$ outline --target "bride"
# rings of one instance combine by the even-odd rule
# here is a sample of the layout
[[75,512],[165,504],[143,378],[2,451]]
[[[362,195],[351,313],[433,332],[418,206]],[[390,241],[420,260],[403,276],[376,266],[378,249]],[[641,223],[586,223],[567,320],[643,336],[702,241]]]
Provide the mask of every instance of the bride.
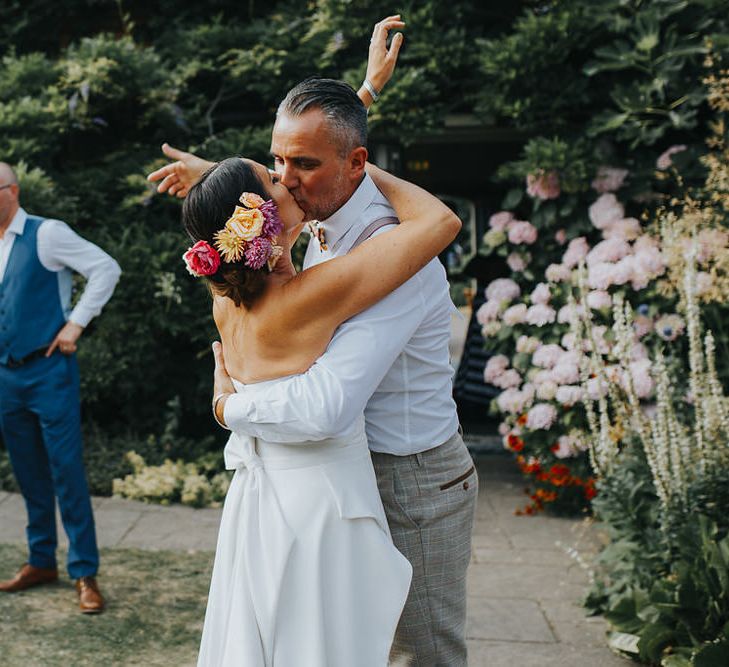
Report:
[[[198,665],[279,665],[373,667],[386,665],[394,632],[409,589],[411,566],[393,545],[379,496],[361,417],[345,435],[336,439],[296,444],[278,444],[232,435],[225,450],[226,468],[236,469],[223,512]],[[184,255],[189,272],[207,279],[213,296],[213,312],[223,345],[216,344],[217,364],[223,354],[228,372],[240,384],[267,382],[306,371],[323,352],[339,324],[380,300],[411,277],[450,243],[460,230],[460,220],[434,196],[369,164],[360,164],[396,210],[400,224],[389,233],[371,238],[351,252],[297,274],[291,260],[291,244],[301,230],[303,215],[289,191],[262,164],[232,157],[213,166],[189,192],[183,207],[183,224],[195,243]]]

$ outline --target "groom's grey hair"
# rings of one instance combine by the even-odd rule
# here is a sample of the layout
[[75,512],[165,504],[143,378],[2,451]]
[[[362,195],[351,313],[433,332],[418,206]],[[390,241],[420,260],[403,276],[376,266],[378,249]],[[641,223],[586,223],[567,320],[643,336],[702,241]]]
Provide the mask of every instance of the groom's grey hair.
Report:
[[323,78],[308,78],[292,88],[278,107],[277,116],[284,115],[295,117],[315,109],[320,110],[328,121],[341,154],[346,155],[355,148],[367,145],[367,110],[353,88],[342,81]]
[[11,166],[8,163],[0,161],[0,184],[4,185],[9,184],[17,184],[18,180],[15,172]]

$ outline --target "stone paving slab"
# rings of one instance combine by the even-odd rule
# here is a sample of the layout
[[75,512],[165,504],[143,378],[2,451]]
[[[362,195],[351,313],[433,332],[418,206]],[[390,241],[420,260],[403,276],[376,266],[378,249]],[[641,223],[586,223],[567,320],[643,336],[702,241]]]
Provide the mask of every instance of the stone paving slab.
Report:
[[[583,521],[542,516],[518,517],[513,510],[525,504],[524,485],[511,460],[502,454],[476,454],[480,485],[473,542],[473,555],[468,578],[468,617],[469,667],[599,667],[627,667],[627,661],[609,652],[604,640],[607,625],[601,618],[587,618],[579,604],[586,591],[588,575],[584,568],[567,554],[567,550],[575,547],[588,562],[603,538],[595,526]],[[116,498],[93,498],[100,547],[210,551],[212,555],[217,539],[221,509],[196,509],[180,506],[165,507]],[[0,542],[23,542],[25,538],[25,507],[19,494],[0,492]],[[67,544],[59,519],[59,543]]]

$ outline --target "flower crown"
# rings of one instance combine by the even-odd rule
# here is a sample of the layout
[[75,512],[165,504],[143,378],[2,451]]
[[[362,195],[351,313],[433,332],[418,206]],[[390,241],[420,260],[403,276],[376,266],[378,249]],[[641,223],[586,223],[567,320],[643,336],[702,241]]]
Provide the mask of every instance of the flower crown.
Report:
[[236,206],[234,211],[221,230],[214,235],[214,246],[203,240],[197,242],[182,255],[189,273],[197,277],[210,276],[218,272],[221,262],[230,263],[243,261],[244,265],[253,270],[259,270],[266,264],[271,271],[284,250],[277,243],[277,238],[284,229],[279,216],[278,208],[273,200],[265,200],[256,193],[243,192],[238,200],[242,206]]

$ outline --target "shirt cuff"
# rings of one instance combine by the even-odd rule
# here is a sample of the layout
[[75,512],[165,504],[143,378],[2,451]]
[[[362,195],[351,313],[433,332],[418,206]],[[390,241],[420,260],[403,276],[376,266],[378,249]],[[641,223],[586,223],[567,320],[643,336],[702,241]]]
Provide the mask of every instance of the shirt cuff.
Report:
[[223,408],[223,412],[224,422],[231,431],[236,432],[241,432],[241,426],[249,422],[255,408],[253,403],[249,400],[238,394],[232,394],[227,399]]
[[95,314],[88,309],[79,304],[74,308],[67,320],[76,324],[84,328],[86,328],[91,320],[92,320]]

